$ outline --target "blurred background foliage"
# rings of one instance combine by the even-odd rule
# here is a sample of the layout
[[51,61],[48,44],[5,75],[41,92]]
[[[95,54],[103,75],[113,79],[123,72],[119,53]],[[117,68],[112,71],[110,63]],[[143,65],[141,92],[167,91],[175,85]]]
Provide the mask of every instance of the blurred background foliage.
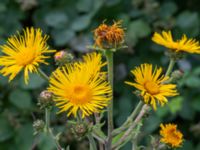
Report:
[[[165,48],[154,44],[151,40],[152,33],[156,31],[167,30],[171,29],[174,35],[178,38],[184,33],[191,37],[199,39],[200,31],[200,1],[196,0],[0,0],[0,43],[3,44],[9,36],[19,31],[28,26],[40,27],[46,33],[50,36],[49,41],[49,45],[57,50],[66,49],[78,56],[89,51],[85,46],[93,44],[93,30],[101,23],[106,20],[106,23],[111,23],[115,20],[123,20],[123,25],[126,30],[126,43],[129,47],[125,50],[115,53],[115,98],[114,115],[116,127],[122,124],[133,109],[138,100],[132,93],[132,88],[124,84],[124,80],[131,80],[130,69],[133,69],[135,66],[145,62],[156,64],[159,66],[167,67],[168,59],[164,54]],[[47,83],[34,73],[31,77],[29,85],[25,85],[23,79],[22,75],[9,84],[7,78],[0,76],[0,150],[55,150],[55,145],[46,135],[33,136],[33,131],[32,122],[37,119],[42,119],[43,112],[38,109],[37,104],[37,96],[43,89],[47,87]],[[157,135],[160,122],[172,122],[177,123],[179,127],[184,134],[185,141],[183,147],[179,150],[200,150],[200,122],[199,118],[200,112],[200,55],[190,55],[177,63],[176,68],[184,71],[184,76],[178,83],[180,95],[171,99],[165,107],[160,108],[155,112],[151,112],[150,116],[144,121],[143,133],[139,139],[146,138],[140,143],[149,145],[150,141],[150,134]],[[88,143],[84,140],[80,142],[75,141],[69,130],[66,126],[66,118],[65,114],[56,115],[55,112],[52,116],[52,126],[58,131],[63,132],[61,139],[62,145],[72,144],[71,149],[78,149],[87,150]],[[55,63],[52,58],[49,66],[42,66],[42,69],[49,74],[56,68]],[[130,150],[130,144],[127,144],[122,150]]]

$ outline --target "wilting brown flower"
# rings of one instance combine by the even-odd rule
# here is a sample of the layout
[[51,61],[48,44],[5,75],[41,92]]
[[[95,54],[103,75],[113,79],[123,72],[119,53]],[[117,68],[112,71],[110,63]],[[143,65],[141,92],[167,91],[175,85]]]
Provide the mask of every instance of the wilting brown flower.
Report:
[[116,48],[121,45],[122,45],[124,41],[124,37],[125,35],[124,30],[121,25],[121,21],[117,21],[119,22],[114,22],[113,25],[108,25],[104,23],[102,24],[97,28],[94,31],[95,46],[97,46],[101,48]]

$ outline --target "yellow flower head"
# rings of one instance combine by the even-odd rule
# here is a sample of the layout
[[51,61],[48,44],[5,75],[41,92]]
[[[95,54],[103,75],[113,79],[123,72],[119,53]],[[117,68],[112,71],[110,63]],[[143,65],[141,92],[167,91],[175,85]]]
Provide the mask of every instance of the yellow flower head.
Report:
[[0,71],[4,76],[9,76],[9,81],[13,80],[18,73],[22,70],[24,69],[25,84],[26,83],[28,83],[29,76],[28,73],[31,72],[37,72],[37,70],[39,66],[39,64],[43,63],[44,64],[49,64],[44,60],[50,57],[44,55],[44,54],[53,52],[56,50],[49,50],[49,48],[46,42],[48,38],[48,35],[42,36],[42,31],[39,29],[30,28],[26,28],[23,33],[25,34],[23,35],[18,34],[10,37],[5,45],[1,46],[0,47],[1,48],[4,55],[5,56],[0,56],[0,66],[2,66],[2,68]]
[[158,34],[160,33],[155,32],[152,38],[153,41],[158,44],[166,47],[173,51],[178,52],[196,53],[200,54],[200,47],[199,42],[194,39],[190,38],[190,39],[185,35],[183,35],[181,39],[175,41],[172,36],[171,31],[165,32],[167,31],[163,31],[162,34]]
[[165,84],[163,83],[169,79],[170,78],[163,75],[161,75],[162,71],[162,68],[155,68],[154,71],[151,64],[143,64],[139,67],[137,67],[133,70],[131,72],[135,77],[135,82],[137,83],[128,82],[124,82],[136,88],[141,91],[141,95],[143,98],[145,103],[150,104],[153,106],[154,110],[156,110],[156,104],[159,103],[162,107],[168,101],[166,97],[174,96],[178,94],[176,90],[176,85],[174,84]]
[[121,26],[121,21],[117,21],[119,22],[114,22],[114,24],[110,26],[104,23],[99,26],[99,27],[94,30],[94,33],[95,45],[101,48],[115,48],[119,46],[124,42],[124,38],[125,34],[124,35],[124,30]]
[[160,134],[162,137],[160,141],[171,146],[172,147],[177,148],[175,147],[180,147],[183,142],[183,134],[178,130],[177,129],[177,125],[173,124],[167,124],[165,125],[161,124],[160,127],[161,127]]
[[78,62],[73,64],[69,64],[56,70],[50,78],[50,84],[49,91],[55,95],[55,101],[57,106],[61,109],[60,112],[67,111],[68,115],[72,114],[76,117],[78,111],[80,110],[83,117],[91,115],[92,113],[99,112],[103,107],[107,106],[111,97],[111,88],[109,84],[105,79],[100,77],[101,73],[100,70],[102,66],[101,58],[101,54],[93,53],[84,56],[84,62]]

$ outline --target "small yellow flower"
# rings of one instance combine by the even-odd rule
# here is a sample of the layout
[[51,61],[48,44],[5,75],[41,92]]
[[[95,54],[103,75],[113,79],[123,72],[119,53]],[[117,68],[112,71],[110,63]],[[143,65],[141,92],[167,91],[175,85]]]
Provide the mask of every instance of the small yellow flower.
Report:
[[164,124],[166,125],[161,124],[160,127],[161,127],[160,134],[162,137],[160,141],[164,143],[169,145],[174,148],[179,147],[180,147],[183,142],[183,134],[178,130],[177,129],[177,125],[173,124]]
[[25,83],[27,84],[29,79],[29,77],[28,73],[37,72],[37,70],[39,66],[39,64],[49,64],[44,60],[50,57],[43,54],[55,52],[54,51],[56,50],[49,50],[49,48],[46,42],[48,38],[48,36],[46,35],[42,36],[42,31],[39,29],[30,28],[26,28],[26,30],[24,30],[24,35],[20,35],[18,32],[18,35],[11,36],[8,40],[7,44],[0,46],[1,50],[2,48],[2,53],[6,55],[0,57],[0,66],[2,66],[2,68],[0,71],[4,76],[9,76],[9,81],[13,80],[18,73],[22,70],[24,70]]
[[77,62],[73,64],[69,64],[64,67],[59,68],[54,72],[50,78],[50,84],[49,91],[55,95],[55,101],[57,106],[61,109],[60,112],[68,111],[68,117],[71,113],[76,117],[79,109],[83,117],[88,116],[95,112],[99,112],[102,108],[107,106],[111,97],[111,88],[109,84],[105,79],[100,77],[101,73],[101,67],[104,65],[101,61],[101,54],[92,53],[84,56],[83,62]]
[[125,37],[124,30],[121,26],[121,21],[117,21],[119,22],[114,22],[114,24],[110,26],[104,23],[99,26],[99,27],[94,30],[94,33],[95,45],[101,48],[116,48],[121,45],[123,44],[124,40],[124,35]]
[[175,41],[172,36],[171,31],[165,32],[167,31],[163,31],[162,34],[158,34],[160,33],[155,32],[152,38],[153,41],[158,44],[166,47],[173,51],[177,52],[181,52],[194,53],[200,54],[200,47],[199,42],[194,39],[190,38],[186,38],[188,37],[185,35],[183,35],[181,39]]
[[162,68],[155,68],[155,70],[154,71],[151,64],[143,64],[139,67],[137,67],[133,70],[131,72],[135,77],[135,82],[137,83],[128,82],[126,81],[125,83],[135,87],[136,88],[141,91],[141,95],[143,98],[145,103],[150,104],[153,106],[154,110],[156,110],[156,105],[158,102],[162,106],[169,101],[167,99],[166,97],[169,97],[174,96],[178,94],[176,90],[176,85],[174,84],[165,84],[163,83],[169,79],[169,77],[162,75],[161,76],[162,70]]

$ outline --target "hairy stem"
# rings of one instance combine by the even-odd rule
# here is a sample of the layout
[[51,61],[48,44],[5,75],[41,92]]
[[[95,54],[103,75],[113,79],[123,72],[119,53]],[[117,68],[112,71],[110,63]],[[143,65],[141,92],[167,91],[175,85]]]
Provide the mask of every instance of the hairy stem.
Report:
[[94,139],[90,133],[88,136],[88,137],[90,145],[90,150],[97,150],[96,143]]
[[166,72],[165,76],[170,76],[171,73],[176,62],[172,57],[170,60],[170,62],[168,68]]
[[59,143],[58,138],[54,136],[54,135],[51,129],[50,128],[49,132],[56,145],[57,150],[64,150]]
[[48,134],[49,131],[50,125],[50,110],[47,108],[45,108],[45,130]]
[[[108,138],[107,142],[106,147],[107,150],[111,150],[112,138],[113,122],[113,97],[110,101],[110,103],[108,107]],[[113,52],[108,50],[106,50],[105,53],[108,65],[107,64],[108,72],[108,79],[110,83],[112,89],[112,93],[113,91]],[[113,96],[113,92],[112,94]]]
[[132,131],[143,117],[149,108],[149,106],[145,104],[142,108],[142,109],[134,121],[128,129],[120,139],[115,145],[113,145],[112,149],[114,150],[115,149],[122,144],[123,144],[123,143],[126,139],[131,133]]
[[139,112],[143,105],[143,103],[141,100],[137,105],[133,112],[131,114],[123,124],[122,126],[112,132],[112,136],[114,136],[120,133],[126,129],[127,127],[128,129],[128,126],[136,116]]
[[44,79],[48,81],[49,81],[49,78],[39,67],[38,71],[39,75]]
[[55,136],[54,135],[51,128],[50,127],[50,109],[49,108],[45,108],[45,132],[51,136],[51,137],[54,141],[56,145],[57,149],[58,150],[63,150],[58,141],[58,138]]
[[[58,150],[63,150],[63,149],[60,145],[58,139],[53,133],[51,128],[50,127],[50,108],[45,108],[45,127],[44,131],[51,136],[51,137],[54,141],[56,145],[57,149]],[[49,78],[39,67],[38,72],[39,74],[44,80],[49,81]]]

